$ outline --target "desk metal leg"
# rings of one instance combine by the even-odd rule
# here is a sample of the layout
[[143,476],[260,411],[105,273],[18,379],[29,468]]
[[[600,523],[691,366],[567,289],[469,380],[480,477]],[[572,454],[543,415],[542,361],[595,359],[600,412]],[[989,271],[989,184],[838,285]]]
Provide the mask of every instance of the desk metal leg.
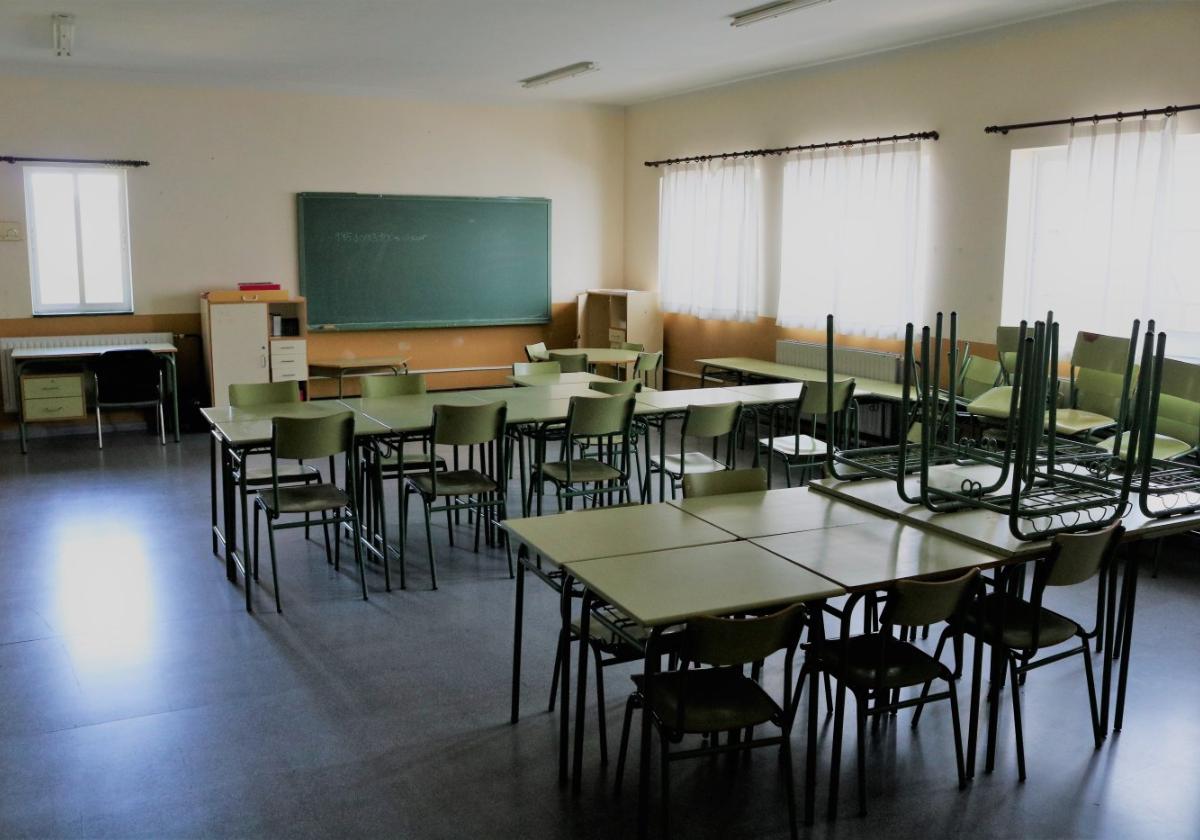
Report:
[[228,441],[222,440],[221,445],[222,482],[222,503],[226,567],[227,579],[236,584],[237,579],[234,552],[236,548],[236,495],[232,475],[232,454]]
[[[522,544],[518,549],[518,555],[516,567],[516,582],[513,653],[510,723],[515,724],[519,719],[520,693],[521,654],[523,625],[524,590],[526,569],[525,564],[528,549]],[[508,549],[511,556],[511,544]]]
[[241,525],[243,542],[241,555],[246,607],[247,612],[252,612],[252,580],[253,576],[252,567],[253,560],[251,555],[252,549],[249,526],[249,513],[248,506],[249,496],[247,490],[247,468],[246,461],[247,455],[243,453],[242,458],[242,468],[239,473],[239,479],[237,489],[237,494],[241,512]]
[[570,697],[570,658],[569,654],[571,581],[570,575],[564,567],[563,586],[560,596],[560,611],[561,625],[558,643],[559,647],[560,677],[560,697],[559,710],[560,720],[559,743],[559,785],[565,785],[568,777],[568,757],[570,733],[569,729],[570,711],[569,701]]
[[1128,675],[1131,655],[1132,629],[1135,611],[1137,583],[1140,560],[1135,552],[1130,552],[1130,556],[1126,559],[1125,579],[1122,589],[1122,598],[1124,602],[1119,672],[1114,724],[1114,732],[1119,732],[1122,728]]
[[216,433],[210,430],[209,436],[210,462],[210,511],[212,546],[213,553],[217,554],[219,550],[218,527],[217,489],[218,483],[218,446]]
[[1107,737],[1111,702],[1111,692],[1113,657],[1109,651],[1114,650],[1117,603],[1118,562],[1113,558],[1108,569],[1104,572],[1107,576],[1103,637],[1105,646],[1102,651],[1101,722],[1101,730]]
[[169,376],[169,382],[172,399],[172,412],[174,439],[176,443],[180,443],[179,397],[178,399],[177,368],[175,360],[172,355],[165,355],[164,357]]
[[20,362],[14,362],[14,371],[16,386],[18,389],[18,419],[20,442],[21,450],[22,454],[27,454],[27,432],[26,423],[24,415],[24,400],[20,398],[21,378],[23,374],[24,364]]
[[589,590],[584,592],[580,619],[579,658],[577,669],[576,709],[572,785],[573,792],[578,793],[581,788],[582,766],[586,709],[586,699],[589,645],[587,641],[590,633],[590,612],[595,599]]
[[[650,714],[644,703],[641,716],[638,811],[638,840],[644,840],[648,836],[649,822],[649,797],[650,775],[651,729]],[[659,631],[657,629],[652,631],[646,645],[646,654],[644,662],[644,673],[643,690],[647,690],[657,670],[658,656],[654,649],[656,645]]]

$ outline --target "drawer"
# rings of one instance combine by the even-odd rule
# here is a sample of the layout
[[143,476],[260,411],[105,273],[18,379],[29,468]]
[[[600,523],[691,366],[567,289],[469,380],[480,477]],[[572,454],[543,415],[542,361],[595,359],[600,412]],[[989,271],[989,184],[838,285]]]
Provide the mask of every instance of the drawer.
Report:
[[271,360],[271,369],[273,373],[278,372],[298,372],[304,375],[305,379],[307,375],[307,366],[306,359],[302,356],[286,356],[282,358],[278,358],[273,356]]
[[271,345],[271,352],[273,356],[277,354],[298,354],[302,356],[306,354],[306,340],[301,339],[299,340],[272,340]]
[[306,369],[302,367],[294,369],[281,370],[273,367],[271,377],[272,382],[289,381],[302,381],[307,379]]
[[24,419],[31,422],[35,421],[65,419],[78,419],[85,416],[84,403],[81,395],[62,397],[50,397],[34,399],[28,399],[24,401]]
[[81,397],[83,393],[82,377],[78,375],[66,375],[64,376],[25,376],[21,377],[22,394],[25,399],[32,399],[52,397]]

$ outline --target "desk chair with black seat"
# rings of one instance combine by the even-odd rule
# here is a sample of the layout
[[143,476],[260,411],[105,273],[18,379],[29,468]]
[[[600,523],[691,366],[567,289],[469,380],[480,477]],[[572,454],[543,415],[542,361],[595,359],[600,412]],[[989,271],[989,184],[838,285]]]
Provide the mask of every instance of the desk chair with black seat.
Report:
[[[1035,562],[1030,599],[1003,590],[983,596],[974,608],[965,611],[961,617],[961,630],[975,639],[968,771],[973,772],[982,666],[982,648],[985,643],[992,648],[992,655],[1005,659],[1005,668],[989,686],[989,702],[995,704],[1007,678],[1010,683],[1019,778],[1024,781],[1026,776],[1020,691],[1025,675],[1034,669],[1077,655],[1083,659],[1095,747],[1100,748],[1103,736],[1100,726],[1089,641],[1094,632],[1088,632],[1079,623],[1043,606],[1046,587],[1073,586],[1107,573],[1124,530],[1119,522],[1104,529],[1082,534],[1060,534],[1053,537],[1051,553]],[[1065,644],[1073,639],[1078,640],[1077,646],[1038,658],[1039,652]],[[995,740],[989,739],[985,768],[988,773],[994,768]]]
[[[688,405],[684,416],[680,436],[680,449],[678,455],[670,454],[663,456],[661,463],[657,457],[651,458],[649,472],[645,478],[647,486],[644,497],[649,498],[649,483],[654,473],[665,473],[669,480],[671,493],[673,499],[686,475],[733,469],[736,465],[736,433],[742,412],[742,402],[712,405]],[[711,456],[699,451],[688,451],[688,438],[711,441]],[[724,457],[719,456],[721,438],[725,438]],[[659,434],[666,434],[665,420]]]
[[165,392],[162,368],[159,359],[152,351],[145,349],[107,351],[96,358],[92,368],[95,393],[95,409],[98,447],[103,448],[101,409],[134,408],[155,408],[160,443],[165,446],[164,399]]
[[[828,446],[833,445],[834,451],[847,445],[850,439],[849,414],[855,386],[854,379],[834,381],[832,395],[832,416],[826,416],[829,409],[828,384],[825,380],[807,380],[800,383],[803,387],[794,407],[792,433],[759,439],[759,445],[769,458],[776,454],[784,463],[787,486],[792,487],[793,470],[801,470],[801,482],[807,479],[809,472],[823,470]],[[819,420],[824,423],[827,441],[816,436],[816,427]],[[803,421],[807,417],[811,434],[802,433]]]
[[[450,544],[453,545],[453,513],[462,510],[473,511],[475,515],[474,551],[478,552],[480,526],[490,513],[499,521],[506,517],[506,478],[504,470],[504,454],[506,403],[501,401],[472,406],[434,405],[430,437],[433,446],[469,447],[479,467],[441,471],[431,462],[426,472],[406,474],[400,529],[400,542],[405,540],[409,499],[414,494],[420,497],[424,510],[432,589],[437,589],[436,565],[431,526],[432,513],[446,512]],[[488,523],[489,540],[493,522]],[[513,573],[510,554],[509,576]]]
[[[397,481],[397,514],[403,516],[403,492],[405,476],[411,473],[428,471],[431,467],[441,470],[446,470],[445,460],[431,451],[427,440],[423,440],[421,451],[404,451],[389,442],[376,443],[373,457],[365,460],[361,465],[366,476],[364,499],[364,511],[368,532],[378,535],[379,547],[383,557],[386,590],[391,591],[384,489],[384,479],[393,475]],[[368,376],[360,379],[363,399],[381,399],[426,394],[426,382],[424,374],[402,374]],[[402,565],[401,574],[401,589],[407,588]]]
[[559,363],[561,372],[566,373],[588,372],[588,362],[587,355],[582,353],[562,353],[551,351],[549,353],[549,361]]
[[[272,485],[259,491],[256,499],[254,519],[254,564],[258,565],[259,512],[264,512],[266,520],[275,600],[278,612],[282,612],[277,567],[276,530],[309,526],[309,515],[320,514],[319,525],[334,525],[336,534],[343,523],[350,525],[357,569],[359,573],[363,600],[367,600],[367,594],[355,495],[357,484],[357,461],[354,442],[354,414],[350,410],[322,417],[300,418],[275,417],[272,421],[272,440],[271,445]],[[330,481],[317,484],[283,485],[278,481],[280,459],[301,461],[328,458]],[[334,483],[336,457],[344,456],[344,488]],[[332,561],[335,569],[340,569],[340,538],[336,542]],[[280,521],[288,514],[305,514],[304,520]],[[251,584],[247,575],[247,588]]]
[[[549,482],[554,486],[560,510],[573,508],[573,499],[581,496],[585,504],[590,498],[594,506],[600,506],[606,495],[611,499],[615,493],[618,503],[629,502],[630,442],[635,397],[631,393],[626,395],[588,397],[574,396],[570,398],[564,433],[566,438],[565,455],[561,461],[546,462],[543,453],[536,458],[533,479],[537,486],[537,514],[542,515],[544,483]],[[590,457],[575,458],[575,447],[587,447],[594,450]]]
[[[793,675],[794,656],[807,617],[803,605],[795,605],[771,614],[744,618],[699,617],[689,620],[673,642],[677,645],[679,668],[646,675],[633,675],[635,689],[626,704],[615,784],[620,789],[634,710],[641,708],[659,734],[661,749],[661,785],[663,836],[669,836],[669,772],[672,761],[714,754],[773,746],[778,747],[788,808],[791,837],[798,837],[797,818],[791,752],[791,730],[801,685]],[[745,674],[746,666],[752,666],[780,651],[785,652],[781,697],[772,696],[761,684]],[[715,733],[719,735],[694,748],[672,751],[669,745],[681,743],[687,736],[705,736]],[[778,736],[741,738],[740,734],[768,724],[780,730]],[[720,734],[729,733],[727,743],[721,743]],[[642,766],[639,773],[648,773],[650,768]],[[647,655],[659,655],[652,649]]]
[[[880,631],[854,636],[847,633],[850,615],[843,614],[843,637],[818,643],[813,648],[818,666],[837,681],[829,794],[829,817],[833,820],[837,813],[845,695],[848,688],[855,695],[857,715],[858,796],[861,815],[866,813],[866,718],[915,706],[914,729],[925,703],[949,699],[959,788],[965,788],[966,778],[955,682],[951,669],[938,660],[942,645],[933,657],[904,639],[911,629],[960,617],[975,588],[977,568],[949,580],[925,580],[897,581],[889,592],[880,622]],[[900,699],[900,689],[924,686],[918,698]],[[946,691],[931,695],[928,689],[935,678],[946,683]]]

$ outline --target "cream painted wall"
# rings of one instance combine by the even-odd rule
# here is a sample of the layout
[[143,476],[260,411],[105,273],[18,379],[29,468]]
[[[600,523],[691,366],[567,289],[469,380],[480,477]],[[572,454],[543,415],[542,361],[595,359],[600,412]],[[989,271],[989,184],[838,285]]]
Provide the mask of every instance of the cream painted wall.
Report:
[[[1200,3],[1126,2],[847,62],[763,78],[631,107],[626,121],[625,282],[634,288],[657,288],[657,170],[643,167],[643,160],[936,129],[942,140],[931,144],[930,309],[959,310],[966,338],[992,341],[1001,306],[1009,154],[1013,148],[1065,144],[1066,128],[984,135],[985,125],[1200,101]],[[768,193],[767,230],[778,227],[778,190]],[[767,257],[778,284],[778,237],[767,236]],[[1181,114],[1181,131],[1200,131],[1200,115]]]
[[[135,305],[137,314],[197,312],[200,292],[250,280],[277,281],[294,290],[298,281],[294,193],[302,191],[351,191],[385,193],[542,196],[553,199],[553,300],[569,302],[580,289],[620,285],[622,268],[624,110],[567,106],[495,107],[258,91],[8,78],[0,86],[0,154],[148,159],[152,166],[128,173]],[[26,243],[0,243],[0,318],[27,318],[31,313]],[[0,163],[0,220],[25,219],[21,168]]]

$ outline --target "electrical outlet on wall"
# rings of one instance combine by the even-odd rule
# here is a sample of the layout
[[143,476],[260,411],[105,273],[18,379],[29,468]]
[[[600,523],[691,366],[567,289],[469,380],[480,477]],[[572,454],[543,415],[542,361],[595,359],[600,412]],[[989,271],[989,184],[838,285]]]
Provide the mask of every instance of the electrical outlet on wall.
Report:
[[0,221],[0,241],[7,241],[12,242],[23,241],[24,238],[22,225],[18,222]]

